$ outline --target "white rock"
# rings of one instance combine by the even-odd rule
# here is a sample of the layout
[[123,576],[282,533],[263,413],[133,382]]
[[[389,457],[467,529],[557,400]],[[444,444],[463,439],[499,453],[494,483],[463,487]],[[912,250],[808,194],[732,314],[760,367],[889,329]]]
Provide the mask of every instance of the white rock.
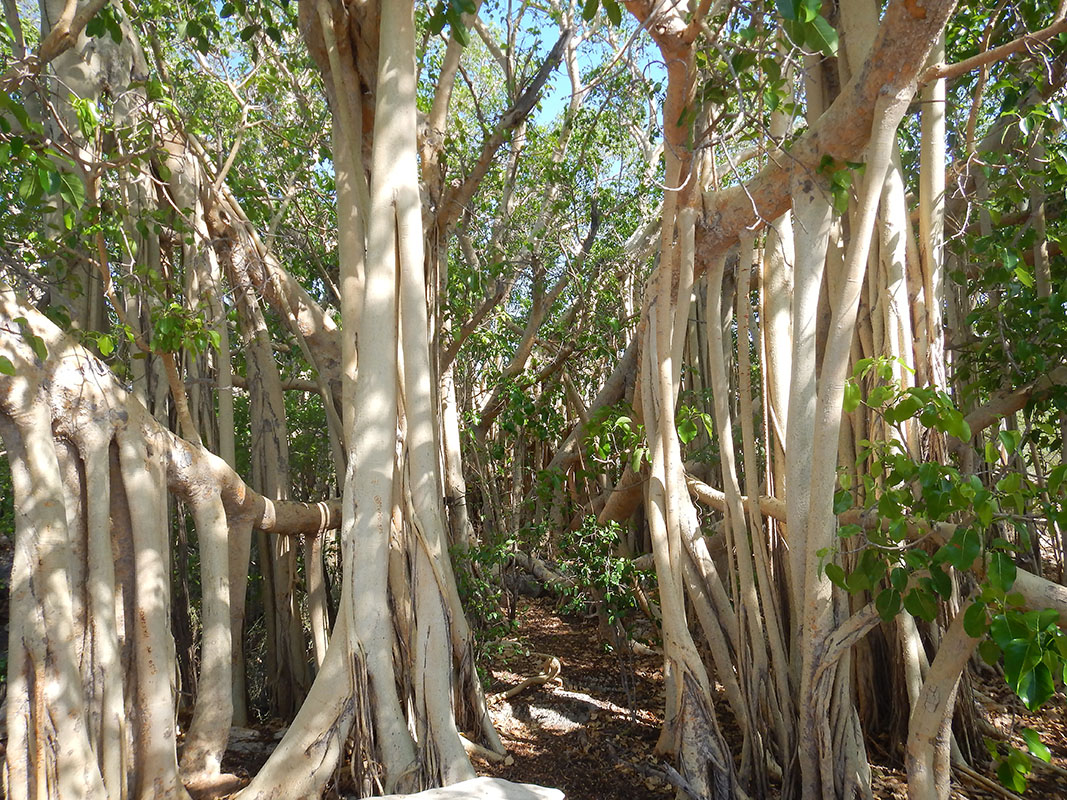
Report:
[[557,789],[547,788],[529,784],[518,784],[503,779],[484,777],[480,777],[445,787],[427,790],[419,793],[407,795],[387,795],[379,800],[563,800],[565,794]]

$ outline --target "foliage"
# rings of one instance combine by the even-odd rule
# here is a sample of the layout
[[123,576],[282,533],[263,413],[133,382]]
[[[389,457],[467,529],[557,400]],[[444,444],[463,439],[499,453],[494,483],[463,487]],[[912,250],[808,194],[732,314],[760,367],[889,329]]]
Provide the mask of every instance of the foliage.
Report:
[[[1024,596],[1013,590],[1018,570],[1015,562],[1032,550],[1027,513],[1054,505],[1058,514],[1063,467],[1055,468],[1050,494],[1019,472],[1003,468],[1008,459],[1018,453],[1022,438],[1019,431],[1001,430],[985,444],[986,475],[964,473],[954,466],[916,460],[907,453],[904,425],[919,424],[929,435],[944,434],[966,443],[972,436],[969,426],[946,393],[923,387],[902,388],[894,382],[890,359],[858,361],[845,393],[845,411],[853,411],[863,402],[897,431],[886,441],[860,441],[861,496],[865,498],[863,515],[877,522],[866,527],[854,522],[840,525],[838,536],[860,553],[850,573],[834,562],[824,564],[830,581],[852,594],[870,592],[882,620],[891,621],[901,610],[931,623],[939,615],[939,601],[948,601],[956,588],[955,574],[969,573],[980,589],[962,612],[966,634],[981,641],[978,652],[989,664],[1001,663],[1007,684],[1032,712],[1043,706],[1067,680],[1067,637],[1059,626],[1059,613],[1053,610],[1026,610]],[[1029,757],[1013,747],[1004,758],[997,756],[1000,781],[1015,791],[1023,791],[1030,768]],[[854,506],[850,474],[842,472],[834,513],[843,514]],[[866,378],[876,379],[864,398],[859,383]],[[1040,753],[1044,747],[1034,733],[1031,753]],[[934,549],[929,540],[943,542]]]
[[474,632],[476,653],[482,658],[500,646],[500,642],[514,633],[517,627],[513,612],[509,614],[509,607],[513,609],[513,602],[504,583],[505,574],[508,569],[515,543],[511,537],[499,536],[491,539],[487,537],[464,548],[452,548],[451,555],[455,570],[459,593],[464,610]]
[[632,558],[617,555],[621,539],[619,524],[613,521],[602,524],[592,515],[585,517],[579,529],[566,532],[560,538],[559,566],[562,574],[572,580],[562,587],[563,613],[582,614],[590,604],[602,611],[609,625],[624,625],[639,609],[634,590],[635,585],[651,580],[651,574],[636,569]]

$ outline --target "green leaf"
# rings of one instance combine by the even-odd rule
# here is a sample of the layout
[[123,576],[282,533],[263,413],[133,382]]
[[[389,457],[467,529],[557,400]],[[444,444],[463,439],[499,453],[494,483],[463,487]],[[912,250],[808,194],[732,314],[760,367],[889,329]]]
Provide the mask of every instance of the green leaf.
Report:
[[43,361],[47,360],[48,356],[47,348],[42,338],[33,334],[27,333],[24,337],[39,360]]
[[836,585],[843,589],[848,590],[848,585],[844,571],[842,567],[834,563],[826,564],[825,572],[828,579]]
[[979,643],[979,654],[983,661],[991,666],[997,664],[1001,655],[1001,650],[994,641],[986,640]]
[[962,531],[959,542],[962,552],[959,562],[955,566],[959,569],[969,569],[979,555],[981,550],[981,538],[977,531],[968,528]]
[[1027,744],[1029,750],[1032,755],[1046,763],[1051,763],[1051,754],[1048,748],[1041,740],[1037,732],[1027,727],[1021,727],[1020,732]]
[[101,355],[106,357],[111,354],[114,350],[115,345],[111,335],[101,334],[97,340],[97,346]]
[[917,549],[913,549],[905,552],[904,559],[908,566],[914,570],[925,568],[930,562],[930,556],[924,551]]
[[1032,638],[1017,638],[1010,641],[1004,649],[1004,664],[1005,676],[1009,684],[1018,691],[1017,687],[1034,669],[1040,661],[1041,651]]
[[968,608],[965,613],[964,620],[964,628],[968,636],[975,638],[980,638],[985,635],[987,628],[987,621],[986,604],[979,602],[974,602]]
[[[906,420],[916,415],[919,410],[923,407],[924,403],[922,399],[912,394],[907,394],[898,401],[885,415],[887,420],[894,423]],[[892,413],[892,419],[890,419],[890,410]]]
[[15,368],[11,361],[5,356],[0,355],[0,374],[11,376],[15,376]]
[[450,26],[451,32],[457,43],[466,48],[470,42],[470,35],[462,20],[461,16],[454,7],[450,7],[446,13],[446,17]]
[[835,515],[839,515],[853,507],[853,498],[850,492],[842,490],[835,493],[834,498],[833,511]]
[[678,435],[680,440],[683,444],[687,444],[695,438],[698,432],[696,424],[690,419],[683,419],[678,424]]
[[1020,265],[1015,268],[1014,273],[1016,277],[1022,284],[1028,288],[1033,288],[1035,284],[1035,280],[1030,274],[1025,267]]
[[602,0],[603,7],[610,21],[617,26],[621,24],[622,18],[621,10],[616,0]]
[[961,413],[951,408],[946,414],[946,432],[950,435],[964,442],[971,440],[971,429]]
[[1018,430],[1000,430],[997,435],[998,439],[1004,447],[1009,455],[1013,454],[1017,451],[1022,439],[1022,432]]
[[592,20],[596,13],[599,7],[599,0],[587,0],[582,11],[582,18],[587,22]]
[[1029,633],[1025,624],[1021,622],[1020,617],[1016,612],[1008,614],[1000,614],[994,617],[990,629],[990,634],[994,642],[1003,650],[1015,639],[1028,637]]
[[1023,674],[1015,690],[1029,711],[1035,711],[1045,704],[1055,693],[1055,683],[1051,672],[1045,663],[1038,663],[1033,669]]
[[1027,784],[1025,777],[1019,774],[1011,764],[1007,761],[1002,761],[997,768],[997,776],[1001,783],[1007,788],[1019,794],[1025,791]]
[[85,203],[86,195],[85,185],[78,176],[67,173],[57,173],[59,177],[59,193],[64,201],[78,209],[81,209]]
[[779,13],[785,20],[794,21],[798,18],[799,4],[796,0],[775,0],[775,5]]
[[948,575],[937,565],[932,565],[929,570],[933,588],[937,595],[944,599],[948,599],[952,592],[952,582]]
[[852,379],[845,382],[843,401],[843,410],[846,412],[852,412],[861,404],[861,396],[860,389]]
[[875,605],[878,612],[883,621],[888,622],[892,620],[899,612],[901,607],[901,594],[895,589],[884,589],[877,597],[875,601]]
[[987,575],[992,584],[1006,592],[1010,590],[1014,584],[1017,572],[1017,568],[1010,554],[998,551],[991,554]]
[[1058,626],[1060,614],[1057,610],[1049,608],[1037,611],[1038,621],[1036,627],[1036,631],[1045,631],[1049,629],[1053,626]]
[[907,587],[909,576],[908,570],[898,567],[892,570],[890,574],[890,582],[892,586],[900,592],[901,592]]
[[1047,479],[1047,487],[1050,495],[1058,494],[1060,487],[1064,484],[1064,480],[1067,475],[1067,464],[1060,464],[1051,470]]
[[797,18],[804,23],[809,23],[818,17],[822,4],[821,0],[799,0],[799,3],[794,3],[797,7]]
[[836,31],[825,18],[820,15],[809,23],[806,29],[805,41],[814,50],[820,51],[827,57],[833,57],[837,55],[839,39]]
[[445,22],[443,7],[439,5],[430,17],[427,24],[428,29],[431,34],[435,35],[439,34],[443,30]]
[[937,601],[931,593],[921,588],[917,587],[907,593],[904,597],[903,603],[905,608],[910,614],[931,623],[936,618],[937,610]]

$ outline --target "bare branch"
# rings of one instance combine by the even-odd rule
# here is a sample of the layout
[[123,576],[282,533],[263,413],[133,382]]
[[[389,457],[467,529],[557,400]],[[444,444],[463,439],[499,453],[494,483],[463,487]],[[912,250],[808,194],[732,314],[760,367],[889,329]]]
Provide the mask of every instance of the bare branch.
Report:
[[1031,46],[1042,42],[1067,30],[1067,19],[1061,18],[1051,25],[1039,31],[1026,34],[1008,43],[985,51],[963,61],[950,64],[936,64],[927,69],[919,78],[920,85],[942,78],[949,79],[958,77],[980,67],[1009,57],[1021,51],[1028,51]]
[[442,199],[436,222],[438,228],[444,230],[453,225],[477,189],[491,165],[496,153],[504,142],[507,134],[529,115],[540,98],[543,89],[549,78],[560,62],[573,33],[572,29],[565,29],[528,86],[511,107],[499,119],[492,133],[484,142],[478,160],[468,176],[456,187],[449,190]]

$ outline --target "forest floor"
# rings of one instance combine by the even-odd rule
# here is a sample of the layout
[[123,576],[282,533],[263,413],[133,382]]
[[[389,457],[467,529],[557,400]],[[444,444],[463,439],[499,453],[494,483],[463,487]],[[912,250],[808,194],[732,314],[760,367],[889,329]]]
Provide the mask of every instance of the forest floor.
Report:
[[[595,620],[558,615],[551,599],[521,600],[517,612],[517,642],[490,660],[488,694],[491,713],[508,755],[504,762],[490,763],[477,757],[473,760],[479,774],[562,789],[568,800],[651,800],[675,798],[667,762],[653,753],[663,717],[664,690],[660,655],[625,656],[606,648]],[[1025,749],[1019,731],[1024,725],[1037,731],[1052,753],[1051,766],[1036,762],[1025,797],[1036,800],[1067,800],[1067,698],[1062,690],[1037,714],[1029,714],[995,671],[982,672],[974,686],[974,699],[1000,740]],[[265,727],[233,729],[223,769],[246,777],[255,773],[283,732]],[[872,782],[876,800],[907,800],[906,781],[900,755],[901,743],[871,742]],[[992,765],[987,758],[976,767],[979,773],[955,773],[952,800],[1004,800],[1018,797],[997,784]],[[720,725],[732,752],[741,752],[740,734],[721,696],[716,704]],[[530,685],[508,698],[502,696],[531,678],[557,671],[559,675],[539,685]],[[773,786],[768,797],[779,796]]]
[[[625,657],[606,648],[595,621],[558,616],[550,599],[523,601],[517,614],[522,648],[491,660],[490,709],[510,758],[504,764],[475,759],[478,773],[563,789],[568,800],[630,800],[634,798],[674,798],[667,763],[654,754],[664,707],[662,660],[657,654]],[[1025,797],[1052,800],[1067,798],[1067,698],[1060,692],[1038,714],[1030,714],[999,677],[990,673],[982,676],[975,688],[975,698],[996,730],[1005,735],[1026,725],[1037,731],[1053,755],[1051,767],[1036,762]],[[905,800],[907,793],[903,764],[885,751],[901,751],[896,747],[879,747],[871,751],[874,796],[880,800]],[[1017,797],[993,781],[978,774],[953,783],[952,798],[979,800]],[[559,676],[543,684],[530,687],[505,700],[499,696],[531,677],[545,673],[547,655],[559,660]],[[740,733],[722,699],[716,706],[725,738],[733,752],[740,752]],[[1020,735],[1011,740],[1016,747],[1026,749]],[[985,774],[993,774],[988,762],[979,768]]]

